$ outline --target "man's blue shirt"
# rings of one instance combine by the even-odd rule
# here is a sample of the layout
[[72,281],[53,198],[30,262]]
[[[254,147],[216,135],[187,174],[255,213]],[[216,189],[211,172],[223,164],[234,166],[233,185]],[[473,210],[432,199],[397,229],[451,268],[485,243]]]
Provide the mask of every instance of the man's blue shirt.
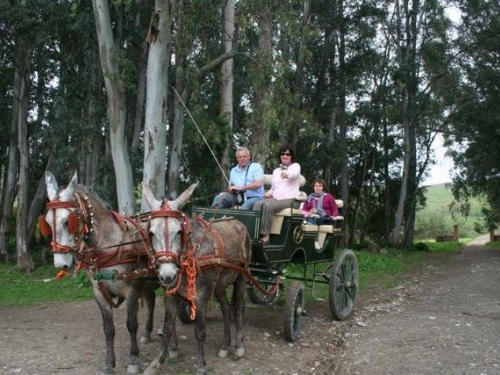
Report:
[[[238,165],[232,168],[230,175],[230,183],[236,186],[244,186],[252,184],[255,180],[259,180],[264,181],[264,174],[262,166],[258,163],[250,163],[245,169],[241,170]],[[264,198],[264,185],[263,182],[260,188],[253,190],[246,190],[246,195],[247,199],[255,197]]]

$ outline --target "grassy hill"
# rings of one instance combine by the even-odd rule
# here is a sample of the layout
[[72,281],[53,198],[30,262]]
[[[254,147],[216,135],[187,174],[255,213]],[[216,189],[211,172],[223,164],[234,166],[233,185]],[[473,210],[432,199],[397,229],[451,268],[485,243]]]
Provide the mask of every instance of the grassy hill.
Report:
[[[484,221],[481,210],[485,203],[482,199],[474,198],[471,202],[471,207],[469,217],[465,217],[459,214],[457,209],[454,216],[450,211],[450,206],[454,200],[449,184],[438,184],[429,186],[425,195],[427,200],[426,207],[421,208],[417,211],[416,226],[416,235],[417,239],[425,239],[434,238],[438,235],[449,235],[453,234],[453,225],[459,225],[459,235],[461,238],[468,237],[475,237],[479,233],[475,230],[484,228]],[[482,229],[482,233],[486,233],[486,229]]]

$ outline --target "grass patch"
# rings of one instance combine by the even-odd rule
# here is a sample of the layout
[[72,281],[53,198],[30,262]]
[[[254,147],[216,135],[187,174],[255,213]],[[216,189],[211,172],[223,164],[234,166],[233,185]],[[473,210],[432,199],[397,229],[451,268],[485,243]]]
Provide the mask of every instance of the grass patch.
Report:
[[423,261],[428,253],[424,252],[419,252],[394,249],[388,249],[386,254],[376,254],[360,251],[356,253],[358,260],[360,273],[359,282],[360,293],[367,291],[369,287],[376,285],[388,289],[394,287],[405,280],[405,273],[412,265]]
[[0,289],[3,291],[0,294],[0,306],[28,306],[51,301],[56,302],[58,301],[65,302],[77,300],[87,300],[93,297],[92,288],[83,284],[82,280],[87,277],[83,272],[75,278],[68,276],[59,281],[56,277],[57,271],[53,266],[42,266],[37,268],[34,272],[27,274],[19,271],[15,266],[2,264],[0,266]]
[[496,249],[500,249],[500,242],[496,241],[492,242],[487,242],[485,245],[486,247]]
[[[54,301],[67,302],[77,300],[84,300],[93,298],[92,289],[86,281],[86,276],[83,271],[76,277],[68,276],[59,281],[55,278],[57,271],[52,265],[39,267],[32,274],[23,274],[15,266],[2,264],[0,268],[0,287],[2,291],[0,295],[0,306],[7,306],[11,305],[24,306],[35,305],[43,302]],[[447,242],[437,243],[433,241],[425,242],[430,251],[413,251],[394,249],[387,249],[384,254],[376,254],[365,251],[355,251],[359,265],[359,294],[365,293],[374,286],[389,289],[405,281],[408,271],[413,267],[427,262],[433,253],[453,253],[462,248],[470,239],[461,239],[460,242]],[[314,283],[314,296],[325,299],[329,298],[329,283]],[[312,283],[305,283],[305,295],[307,303],[314,302],[315,298],[312,295]],[[289,283],[292,281],[287,278],[285,290],[279,300],[279,305],[286,303],[286,297]],[[321,272],[328,267],[330,261],[317,266],[317,271]],[[300,268],[291,271],[296,278],[302,276]],[[489,242],[488,247],[500,248],[500,242]],[[310,266],[307,273],[307,277],[312,277],[312,267]],[[157,295],[161,295],[165,292],[160,287],[157,291]],[[328,269],[326,273],[329,277],[332,269]]]

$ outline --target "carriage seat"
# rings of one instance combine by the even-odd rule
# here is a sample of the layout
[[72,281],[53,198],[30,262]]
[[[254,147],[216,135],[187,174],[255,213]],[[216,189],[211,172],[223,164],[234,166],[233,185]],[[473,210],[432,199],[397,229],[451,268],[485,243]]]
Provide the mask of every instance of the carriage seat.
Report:
[[[283,221],[284,217],[288,217],[294,215],[302,215],[302,211],[301,206],[303,202],[307,199],[307,195],[304,191],[300,191],[299,196],[295,197],[295,202],[293,203],[293,207],[287,208],[280,211],[275,214],[270,232],[272,234],[280,234]],[[272,174],[264,174],[264,186],[266,191],[270,189],[272,181]],[[303,187],[305,185],[306,181],[305,177],[302,174],[300,177],[300,187]]]
[[[331,233],[341,231],[342,226],[344,217],[339,215],[332,218],[333,224],[313,225],[315,224],[302,224],[302,230],[305,232]],[[344,204],[343,200],[339,199],[336,199],[336,202],[339,209],[343,208]],[[310,216],[314,216],[314,214]]]
[[[318,247],[322,248],[326,238],[327,234],[331,234],[335,232],[341,232],[344,219],[344,217],[340,215],[337,216],[333,217],[332,216],[333,224],[313,225],[315,224],[302,224],[301,228],[303,232],[313,232],[318,233],[316,240]],[[337,206],[340,210],[344,206],[344,202],[340,199],[336,199]]]

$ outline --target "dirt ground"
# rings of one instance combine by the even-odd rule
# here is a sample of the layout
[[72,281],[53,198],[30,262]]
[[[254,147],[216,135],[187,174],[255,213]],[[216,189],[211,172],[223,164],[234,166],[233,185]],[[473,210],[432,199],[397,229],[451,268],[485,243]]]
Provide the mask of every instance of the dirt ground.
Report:
[[[206,355],[209,374],[283,374],[287,375],[318,374],[385,374],[500,374],[500,342],[498,338],[500,330],[500,251],[473,244],[456,255],[435,258],[408,274],[406,282],[391,290],[382,291],[375,287],[362,295],[352,316],[344,322],[332,321],[327,300],[308,305],[298,341],[292,344],[283,340],[283,325],[284,311],[247,307],[244,332],[246,355],[241,359],[216,357],[221,335],[221,315],[218,309],[210,312],[207,327]],[[81,375],[98,374],[104,363],[104,339],[100,314],[94,301],[58,304],[49,303],[29,308],[8,307],[0,309],[0,374],[68,374]],[[196,345],[192,326],[178,323],[180,356],[176,361],[168,361],[160,367],[163,374],[191,374],[196,372]],[[125,309],[122,307],[115,311],[117,367],[116,374],[126,374],[128,338],[125,326]],[[155,334],[151,343],[141,345],[141,365],[143,371],[155,356],[159,341],[158,331],[162,326],[163,305],[160,297],[157,302]]]

